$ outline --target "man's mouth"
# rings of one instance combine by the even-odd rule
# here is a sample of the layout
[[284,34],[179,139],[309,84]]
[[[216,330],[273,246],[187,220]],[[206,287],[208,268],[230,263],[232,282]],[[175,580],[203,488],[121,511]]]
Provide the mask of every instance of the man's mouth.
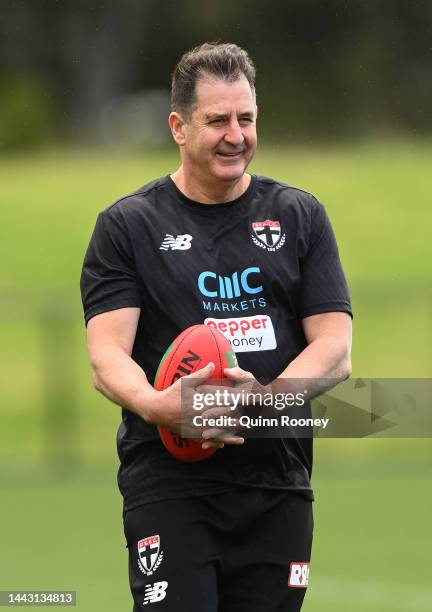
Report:
[[218,151],[217,154],[219,156],[231,158],[240,156],[243,152],[244,154],[244,150],[240,151],[227,153],[229,152],[224,152]]

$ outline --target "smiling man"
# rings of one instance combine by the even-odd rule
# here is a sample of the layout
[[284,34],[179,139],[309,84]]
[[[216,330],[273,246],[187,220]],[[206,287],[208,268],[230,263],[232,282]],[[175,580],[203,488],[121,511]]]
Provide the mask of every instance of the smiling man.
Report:
[[182,165],[172,178],[180,190],[195,201],[210,203],[231,201],[242,195],[250,184],[251,177],[245,171],[255,152],[257,143],[256,126],[257,111],[254,92],[251,88],[251,84],[243,73],[239,73],[237,79],[233,81],[221,80],[218,76],[203,72],[202,77],[197,82],[193,100],[188,100],[185,107],[181,96],[173,87],[173,107],[178,110],[171,113],[169,120],[174,139],[181,151]]
[[[119,484],[124,500],[124,527],[129,553],[129,572],[135,612],[146,608],[179,612],[297,612],[301,607],[308,582],[312,537],[312,442],[311,438],[248,439],[224,430],[204,431],[202,446],[219,448],[208,460],[192,464],[180,463],[167,452],[158,436],[158,425],[179,433],[181,420],[180,380],[162,392],[152,388],[160,358],[176,336],[190,325],[204,323],[223,332],[236,350],[239,366],[225,371],[237,386],[254,377],[257,384],[284,379],[343,379],[350,375],[351,306],[334,236],[324,208],[311,194],[278,181],[246,173],[257,146],[256,123],[255,69],[247,53],[234,44],[205,44],[186,53],[175,68],[172,80],[172,111],[168,120],[182,160],[178,169],[170,175],[159,178],[113,204],[100,214],[83,265],[81,287],[95,387],[122,408],[122,422],[118,431]],[[211,363],[192,375],[204,384],[214,370]]]

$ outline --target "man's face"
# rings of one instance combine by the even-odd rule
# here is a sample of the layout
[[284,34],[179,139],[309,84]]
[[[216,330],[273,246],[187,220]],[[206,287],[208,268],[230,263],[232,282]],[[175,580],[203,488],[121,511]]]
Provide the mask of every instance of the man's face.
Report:
[[203,79],[198,81],[196,87],[197,104],[189,122],[185,124],[185,137],[182,149],[182,163],[190,169],[194,176],[207,182],[213,178],[222,181],[235,181],[242,177],[255,152],[257,143],[256,124],[256,106],[250,86],[244,75],[237,81],[230,83],[217,79]]

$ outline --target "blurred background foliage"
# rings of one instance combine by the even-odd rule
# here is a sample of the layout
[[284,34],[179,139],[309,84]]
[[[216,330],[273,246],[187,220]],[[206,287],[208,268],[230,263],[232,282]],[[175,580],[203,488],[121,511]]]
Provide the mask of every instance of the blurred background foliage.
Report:
[[[148,115],[145,92],[168,92],[173,66],[181,53],[206,39],[233,40],[248,49],[258,68],[257,84],[261,126],[267,138],[295,141],[333,140],[398,135],[412,136],[430,134],[432,130],[432,116],[429,110],[432,93],[432,71],[431,36],[432,4],[427,0],[375,0],[367,2],[339,0],[241,1],[221,0],[212,3],[205,0],[172,1],[142,0],[105,1],[3,0],[0,5],[0,107],[2,122],[0,149],[5,150],[58,139],[69,142],[96,142],[107,139],[107,117],[118,122],[126,106],[136,122]],[[163,119],[164,134],[167,139],[166,123]]]
[[[353,0],[231,1],[132,1],[0,0],[0,173],[2,222],[0,226],[0,312],[2,397],[0,439],[0,484],[2,492],[2,540],[0,589],[77,589],[78,610],[113,612],[129,609],[126,551],[121,530],[121,500],[116,488],[115,434],[121,414],[92,388],[79,295],[79,277],[83,257],[98,211],[124,194],[176,168],[179,159],[167,127],[170,74],[182,52],[206,40],[234,41],[248,49],[257,66],[260,147],[251,168],[312,192],[324,202],[334,225],[352,294],[354,313],[354,377],[430,377],[432,372],[431,228],[430,184],[432,113],[432,3],[427,0]],[[316,440],[314,484],[317,499],[311,588],[304,607],[307,612],[411,612],[432,610],[430,583],[431,440],[322,440]]]

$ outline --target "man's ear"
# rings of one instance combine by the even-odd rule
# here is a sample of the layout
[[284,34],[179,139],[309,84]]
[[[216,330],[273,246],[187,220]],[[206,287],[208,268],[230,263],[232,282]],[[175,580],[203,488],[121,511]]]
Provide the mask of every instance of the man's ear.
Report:
[[186,123],[180,114],[176,112],[171,112],[169,116],[169,124],[173,137],[173,138],[177,145],[183,146],[185,141]]

